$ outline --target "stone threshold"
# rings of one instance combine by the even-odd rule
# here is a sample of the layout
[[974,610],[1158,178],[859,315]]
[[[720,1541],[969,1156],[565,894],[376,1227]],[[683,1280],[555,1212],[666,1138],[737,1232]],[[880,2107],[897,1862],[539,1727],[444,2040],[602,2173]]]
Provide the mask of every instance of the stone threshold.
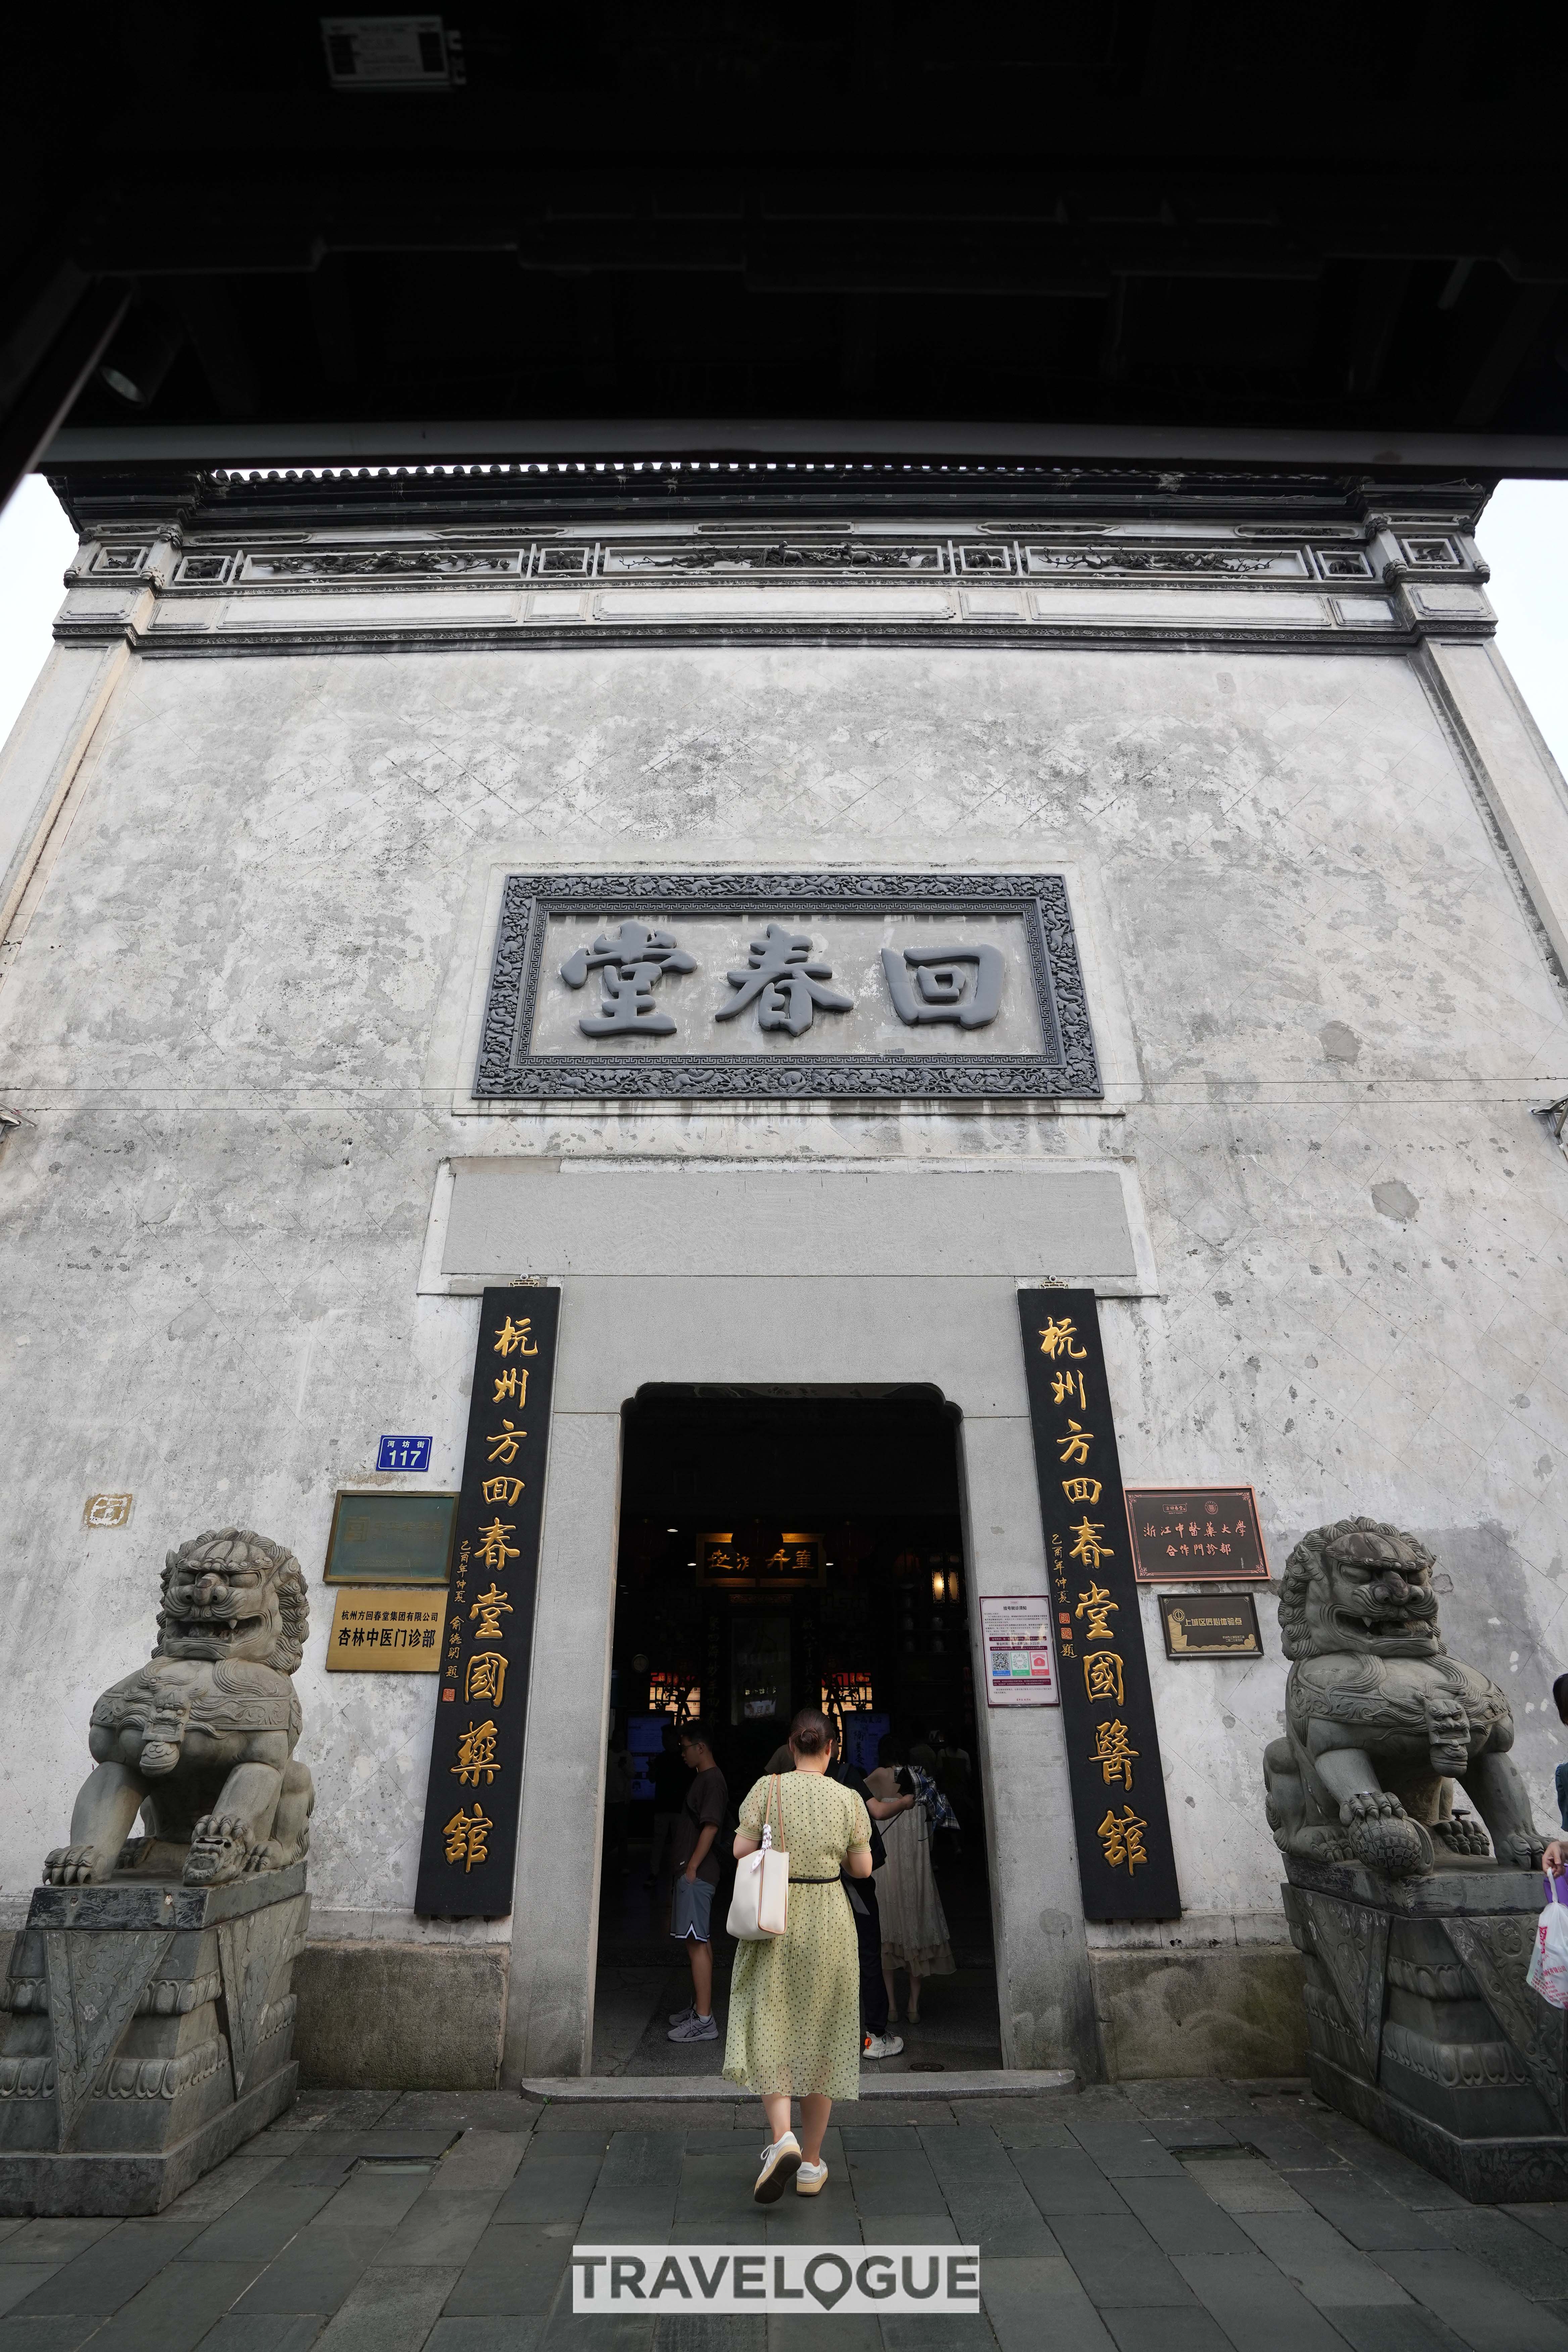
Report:
[[[1077,2087],[1073,2070],[986,2069],[983,2070],[862,2074],[858,2096],[860,2102],[879,2098],[945,2100],[1031,2095],[1068,2092]],[[721,2077],[674,2075],[543,2077],[524,2078],[519,2087],[524,2095],[564,2103],[709,2101],[754,2103],[757,2095]]]

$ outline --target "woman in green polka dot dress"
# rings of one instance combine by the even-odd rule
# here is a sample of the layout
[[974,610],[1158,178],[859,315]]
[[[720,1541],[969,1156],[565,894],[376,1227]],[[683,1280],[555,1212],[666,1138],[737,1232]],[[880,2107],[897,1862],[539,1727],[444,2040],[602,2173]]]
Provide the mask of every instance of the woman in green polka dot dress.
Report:
[[[765,1815],[772,1818],[774,1843],[789,1854],[791,1878],[785,1935],[737,1946],[731,1991],[724,2075],[761,2095],[770,2134],[754,2194],[758,2203],[774,2202],[794,2178],[797,2194],[816,2195],[827,2179],[820,2150],[833,2099],[858,2096],[861,2039],[858,1941],[840,1870],[856,1878],[871,1875],[870,1823],[861,1797],[826,1776],[833,1753],[833,1732],[823,1714],[808,1708],[796,1716],[788,1733],[795,1770],[755,1783],[742,1804],[733,1853],[741,1860],[761,1845]],[[791,2127],[791,2097],[801,2101],[803,2127],[799,2140]]]

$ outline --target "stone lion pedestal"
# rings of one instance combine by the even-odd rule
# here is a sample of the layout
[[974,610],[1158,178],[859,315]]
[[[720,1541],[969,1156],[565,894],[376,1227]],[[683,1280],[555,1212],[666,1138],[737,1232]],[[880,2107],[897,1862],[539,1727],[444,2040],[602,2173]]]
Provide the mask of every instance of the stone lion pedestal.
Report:
[[1539,1874],[1461,1860],[1423,1876],[1393,1882],[1358,1864],[1318,1864],[1290,1857],[1283,1895],[1292,1938],[1304,1958],[1310,2077],[1319,2096],[1389,2141],[1479,2204],[1568,2200],[1568,2118],[1563,2014],[1542,2000],[1525,1980],[1543,1887]]
[[1317,2093],[1481,2203],[1568,2199],[1563,2020],[1525,1980],[1543,1894],[1542,1838],[1510,1753],[1515,1731],[1506,1695],[1482,1673],[1448,1654],[1439,1626],[1434,1557],[1415,1537],[1386,1523],[1356,1517],[1310,1531],[1291,1552],[1280,1587],[1279,1630],[1289,1660],[1283,1732],[1263,1758],[1268,1816],[1286,1864],[1285,1909],[1303,1959],[1310,2075]]
[[302,1948],[310,1906],[303,1864],[212,1889],[166,1884],[37,1888],[26,1927],[16,1938],[3,1997],[8,2012],[0,2055],[0,2212],[10,2214],[153,2214],[285,2109],[294,2099],[298,2070],[290,2056],[294,1997],[289,1987],[293,1961]]
[[292,1684],[308,1627],[303,1576],[292,1554],[249,1531],[230,1528],[205,1534],[165,1557],[157,1645],[147,1664],[99,1697],[88,1738],[95,1767],[75,1800],[68,1843],[48,1853],[0,1995],[0,2214],[135,2214],[155,2212],[285,2108],[294,2097],[292,1963],[303,1947],[310,1901],[304,1888],[313,1784],[295,1755],[301,1717]]

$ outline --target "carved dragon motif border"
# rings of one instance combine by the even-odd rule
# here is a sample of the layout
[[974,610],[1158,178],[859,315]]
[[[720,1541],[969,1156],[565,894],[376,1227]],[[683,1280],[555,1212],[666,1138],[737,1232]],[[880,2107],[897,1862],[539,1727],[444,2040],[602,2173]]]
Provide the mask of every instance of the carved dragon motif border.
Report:
[[[687,873],[509,875],[504,887],[473,1095],[489,1100],[920,1098],[1100,1098],[1103,1091],[1065,879],[1060,874],[903,874],[856,872]],[[548,916],[585,907],[605,919],[648,913],[755,915],[761,906],[786,913],[898,910],[1022,914],[1044,1051],[1040,1055],[533,1055],[530,1053]]]

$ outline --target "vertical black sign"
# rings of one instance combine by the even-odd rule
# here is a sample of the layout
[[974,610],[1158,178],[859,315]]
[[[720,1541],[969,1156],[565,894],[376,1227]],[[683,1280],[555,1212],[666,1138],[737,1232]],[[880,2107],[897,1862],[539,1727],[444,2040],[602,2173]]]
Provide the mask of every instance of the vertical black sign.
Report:
[[1116,1440],[1094,1292],[1090,1289],[1039,1288],[1018,1292],[1036,1463],[1057,1639],[1080,1878],[1086,1916],[1098,1920],[1178,1917],[1181,1910]]
[[432,1740],[416,1911],[431,1916],[505,1916],[512,1910],[516,1843],[560,1297],[558,1289],[509,1287],[484,1291]]

